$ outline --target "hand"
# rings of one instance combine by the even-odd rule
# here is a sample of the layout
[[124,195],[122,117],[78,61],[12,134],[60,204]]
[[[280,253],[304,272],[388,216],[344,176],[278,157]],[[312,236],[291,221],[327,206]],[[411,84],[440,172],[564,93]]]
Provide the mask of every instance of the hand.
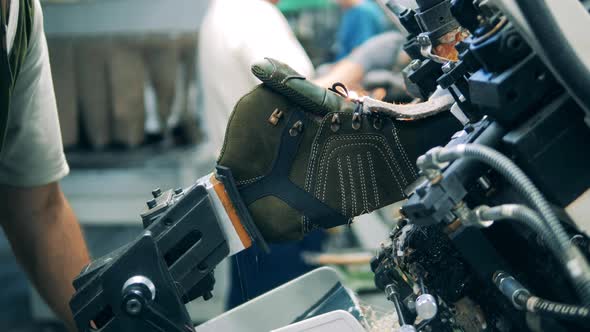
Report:
[[236,105],[228,125],[225,140],[217,163],[231,169],[239,188],[240,193],[254,220],[267,241],[298,239],[314,228],[329,228],[348,223],[355,217],[405,198],[404,189],[418,177],[415,159],[430,148],[445,143],[460,126],[447,110],[420,120],[401,121],[377,113],[365,112],[359,101],[349,99],[342,94],[316,86],[286,65],[270,58],[253,66],[252,71],[263,83],[241,99]]

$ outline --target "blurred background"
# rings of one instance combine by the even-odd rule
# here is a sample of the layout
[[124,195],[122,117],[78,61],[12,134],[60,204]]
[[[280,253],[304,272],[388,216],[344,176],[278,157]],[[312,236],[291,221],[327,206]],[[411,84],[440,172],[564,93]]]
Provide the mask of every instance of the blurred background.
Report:
[[[186,186],[212,170],[218,146],[211,144],[203,111],[205,81],[200,76],[198,55],[208,51],[199,47],[201,25],[212,1],[202,0],[41,0],[49,49],[63,141],[71,171],[61,184],[82,225],[92,256],[99,257],[136,237],[141,229],[140,214],[154,187],[173,188]],[[342,41],[356,40],[352,48],[378,33],[395,29],[390,22],[374,31],[365,31],[362,23],[370,19],[349,14],[356,5],[334,0],[283,0],[267,1],[278,8],[318,74],[348,55]],[[320,236],[320,241],[311,245],[294,243],[289,250],[304,267],[284,274],[286,280],[268,280],[268,287],[281,283],[316,266],[336,264],[344,274],[348,286],[359,292],[366,301],[372,303],[374,290],[368,260],[388,232],[393,219],[392,208],[362,217],[362,221]],[[4,237],[0,237],[0,308],[0,323],[10,331],[62,331],[59,323],[32,289],[17,264]],[[221,313],[227,308],[232,285],[230,261],[216,269],[217,281],[213,299],[205,303],[197,301],[189,306],[195,323],[203,322]],[[388,22],[375,0],[358,1],[371,8],[360,13]],[[264,270],[277,271],[287,269],[270,260]],[[250,297],[266,290],[262,288],[250,292]],[[390,309],[386,303],[375,303],[376,307]],[[247,17],[253,23],[264,18]],[[361,37],[351,36],[363,30]],[[266,0],[235,0],[261,2]],[[385,299],[379,294],[376,301]],[[239,24],[227,21],[225,25]]]

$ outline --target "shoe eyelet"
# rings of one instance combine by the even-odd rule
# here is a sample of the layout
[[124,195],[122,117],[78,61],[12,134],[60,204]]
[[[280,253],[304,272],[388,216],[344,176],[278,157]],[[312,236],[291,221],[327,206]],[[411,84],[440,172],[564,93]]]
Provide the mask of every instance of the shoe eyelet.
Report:
[[340,129],[341,125],[341,121],[338,114],[334,114],[332,117],[330,127],[333,132],[336,132]]
[[373,127],[377,130],[381,130],[383,127],[383,121],[380,117],[376,117],[373,122]]
[[357,130],[361,128],[361,116],[359,113],[355,113],[353,114],[352,123],[352,128],[355,130]]
[[268,119],[268,121],[271,125],[276,126],[277,126],[280,120],[283,116],[283,111],[282,111],[277,108],[277,109],[274,110]]
[[293,137],[299,135],[303,130],[303,125],[302,121],[297,121],[289,130],[289,134]]

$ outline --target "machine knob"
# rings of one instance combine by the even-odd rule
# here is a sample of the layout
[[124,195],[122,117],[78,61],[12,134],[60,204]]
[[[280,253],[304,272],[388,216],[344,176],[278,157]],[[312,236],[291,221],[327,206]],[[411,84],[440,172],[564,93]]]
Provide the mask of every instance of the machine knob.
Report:
[[149,209],[150,209],[154,208],[157,204],[157,201],[154,199],[152,199],[146,202],[146,203]]
[[430,294],[421,294],[416,300],[415,304],[417,313],[419,317],[425,320],[429,320],[435,317],[437,313],[438,309],[437,303],[435,297]]
[[412,325],[405,324],[400,327],[400,332],[416,332],[416,328]]

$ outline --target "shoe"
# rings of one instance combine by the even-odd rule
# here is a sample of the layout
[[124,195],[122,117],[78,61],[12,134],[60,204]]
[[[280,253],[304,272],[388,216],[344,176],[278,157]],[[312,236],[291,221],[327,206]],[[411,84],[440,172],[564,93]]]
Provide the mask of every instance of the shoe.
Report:
[[[372,112],[365,107],[363,101],[347,98],[337,85],[334,89],[326,89],[315,85],[286,65],[270,58],[252,66],[252,71],[263,83],[238,101],[230,118],[218,164],[231,169],[241,195],[254,221],[266,240],[272,242],[299,239],[306,233],[316,228],[329,228],[350,223],[352,218],[404,199],[404,189],[418,178],[415,162],[418,157],[432,147],[445,144],[462,125],[447,111],[420,113],[429,115],[415,120],[402,116],[402,120],[386,116],[384,112]],[[398,110],[404,106],[388,104]],[[380,108],[384,108],[384,103],[378,103]]]

